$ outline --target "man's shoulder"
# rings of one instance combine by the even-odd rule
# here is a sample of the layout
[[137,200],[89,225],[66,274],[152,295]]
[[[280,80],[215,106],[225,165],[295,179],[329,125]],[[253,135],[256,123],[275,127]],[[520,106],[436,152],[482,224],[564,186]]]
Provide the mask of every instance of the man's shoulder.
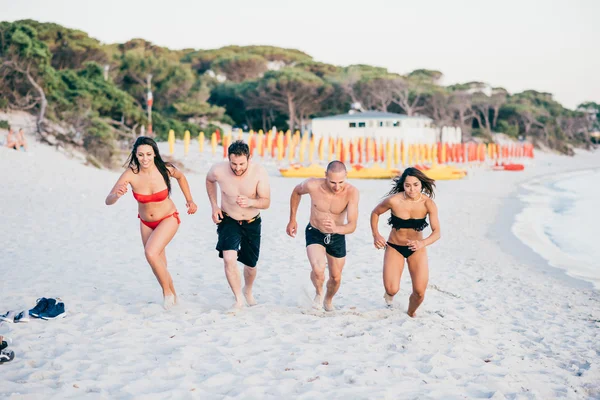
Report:
[[224,177],[223,172],[225,172],[228,164],[226,161],[225,161],[214,163],[210,168],[208,172],[217,178],[222,178]]
[[257,163],[253,163],[251,164],[257,174],[266,174],[267,172],[267,170],[265,166],[261,164]]
[[225,169],[229,163],[226,161],[219,161],[221,162],[214,163],[211,168],[214,171],[219,171]]
[[321,177],[311,177],[313,178],[309,178],[305,181],[310,182],[316,184],[320,184],[325,182],[326,180],[325,178]]
[[359,193],[359,191],[357,187],[349,183],[346,185],[348,197],[349,196],[358,195]]
[[325,178],[307,178],[304,184],[308,190],[312,190],[317,188],[325,182]]

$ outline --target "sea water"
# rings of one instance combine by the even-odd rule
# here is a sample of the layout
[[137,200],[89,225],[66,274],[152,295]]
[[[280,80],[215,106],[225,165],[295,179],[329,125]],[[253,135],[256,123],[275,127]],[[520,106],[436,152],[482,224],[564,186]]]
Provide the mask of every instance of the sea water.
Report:
[[569,276],[591,282],[596,289],[600,289],[600,170],[588,170],[543,177],[524,184],[520,199],[524,205],[523,210],[518,214],[512,227],[512,232],[524,243],[549,262],[551,266],[564,270]]

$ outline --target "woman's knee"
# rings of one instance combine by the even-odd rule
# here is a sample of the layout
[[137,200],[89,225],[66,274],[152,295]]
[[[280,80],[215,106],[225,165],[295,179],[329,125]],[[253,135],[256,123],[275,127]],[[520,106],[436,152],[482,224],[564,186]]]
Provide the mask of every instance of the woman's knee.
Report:
[[394,296],[398,293],[399,289],[399,285],[397,284],[385,284],[384,286],[386,293],[390,296]]
[[145,247],[145,255],[146,259],[150,262],[152,262],[160,260],[161,256],[161,251],[151,248],[147,247],[146,249]]

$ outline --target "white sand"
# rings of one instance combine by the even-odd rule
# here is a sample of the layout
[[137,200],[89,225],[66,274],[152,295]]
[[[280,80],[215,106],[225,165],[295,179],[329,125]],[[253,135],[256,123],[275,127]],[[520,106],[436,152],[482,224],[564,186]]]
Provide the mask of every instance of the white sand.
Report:
[[[258,305],[233,314],[226,312],[233,300],[215,246],[216,234],[203,184],[207,161],[191,155],[184,163],[199,173],[187,173],[199,212],[194,216],[185,215],[184,198],[175,183],[173,197],[183,217],[180,230],[166,252],[181,305],[164,312],[161,292],[143,256],[136,204],[130,194],[110,208],[103,201],[119,174],[86,167],[45,146],[34,145],[31,154],[0,148],[0,204],[4,212],[0,232],[1,312],[32,307],[38,297],[60,296],[67,306],[68,318],[0,326],[0,334],[9,332],[17,359],[0,367],[0,398],[85,398],[318,399],[443,399],[486,398],[503,399],[600,398],[600,295],[589,286],[550,269],[526,247],[505,245],[516,242],[509,229],[516,210],[504,206],[515,198],[518,183],[537,175],[600,165],[598,154],[579,154],[575,159],[541,154],[524,173],[475,171],[468,180],[438,183],[437,202],[440,211],[442,239],[429,248],[431,277],[428,292],[415,320],[405,314],[411,287],[407,270],[393,308],[386,308],[381,277],[383,252],[373,248],[369,225],[369,212],[389,187],[389,181],[353,181],[361,190],[360,217],[357,232],[348,238],[348,257],[340,290],[334,300],[337,311],[329,313],[312,309],[313,292],[302,233],[294,240],[285,235],[290,191],[299,180],[282,178],[272,173],[272,207],[263,213],[263,241],[254,292]],[[298,224],[303,228],[308,218],[308,199],[302,200]],[[380,231],[387,236],[384,217]]]

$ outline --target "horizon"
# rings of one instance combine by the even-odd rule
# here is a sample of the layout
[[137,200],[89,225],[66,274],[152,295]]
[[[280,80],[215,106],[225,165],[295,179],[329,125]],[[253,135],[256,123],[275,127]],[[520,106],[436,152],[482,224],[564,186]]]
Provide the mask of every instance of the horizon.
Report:
[[[206,50],[230,46],[264,45],[299,50],[309,55],[316,61],[342,66],[361,64],[383,67],[394,73],[405,74],[419,68],[437,70],[443,73],[442,85],[477,81],[504,88],[512,94],[528,90],[549,93],[566,108],[575,109],[579,104],[589,101],[600,103],[600,77],[595,71],[600,70],[600,56],[594,50],[594,38],[600,37],[600,29],[592,20],[600,12],[600,3],[592,0],[565,1],[555,0],[545,4],[543,9],[531,2],[507,1],[498,9],[470,0],[460,0],[450,4],[434,0],[421,4],[375,0],[369,8],[336,7],[336,3],[320,4],[314,0],[310,0],[289,14],[283,1],[261,0],[252,4],[238,3],[232,7],[214,4],[188,4],[184,1],[172,0],[168,8],[155,0],[125,3],[107,0],[98,6],[63,0],[61,9],[70,9],[69,15],[39,0],[22,4],[0,0],[5,22],[28,19],[57,24],[82,31],[104,44],[123,43],[136,37],[173,50],[193,49]],[[226,14],[227,19],[203,18],[207,14],[212,16]],[[366,22],[356,27],[351,21]],[[181,14],[179,5],[188,11]],[[378,40],[379,45],[373,46],[373,40]],[[105,22],[110,16],[112,23]]]

